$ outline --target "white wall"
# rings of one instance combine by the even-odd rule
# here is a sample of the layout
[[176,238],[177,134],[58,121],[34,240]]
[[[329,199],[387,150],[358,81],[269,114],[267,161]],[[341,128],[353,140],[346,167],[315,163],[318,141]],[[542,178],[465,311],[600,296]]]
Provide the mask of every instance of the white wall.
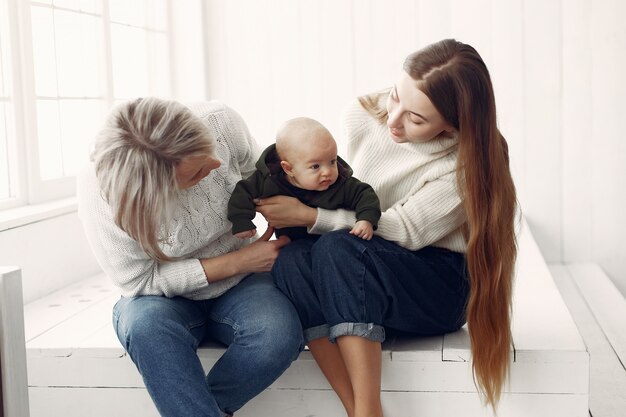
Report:
[[207,44],[207,87],[210,97],[223,100],[242,114],[260,143],[272,143],[275,129],[284,119],[298,115],[314,116],[341,137],[339,113],[355,96],[393,84],[406,54],[429,43],[449,36],[472,44],[481,53],[491,71],[498,101],[500,126],[510,144],[513,169],[523,209],[547,262],[598,261],[626,295],[626,241],[621,237],[626,230],[626,195],[618,190],[626,190],[626,141],[621,136],[620,121],[625,117],[626,75],[626,2],[615,0],[393,0],[272,0],[211,0],[204,2],[204,33]]
[[79,279],[97,274],[100,270],[84,236],[77,214],[74,212],[0,232],[0,265],[7,266],[19,266],[22,270],[22,285],[24,302],[27,303],[52,292]]
[[626,14],[626,4],[622,1],[605,1],[593,2],[593,13],[590,18],[592,30],[590,40],[593,55],[590,84],[593,88],[591,93],[592,119],[591,143],[593,143],[591,172],[593,188],[592,198],[592,257],[598,260],[613,278],[617,279],[622,292],[626,294],[626,240],[623,235],[626,230],[626,196],[622,190],[626,190],[626,142],[623,136],[623,124],[626,113],[626,83],[624,79],[626,72],[626,26],[621,18]]

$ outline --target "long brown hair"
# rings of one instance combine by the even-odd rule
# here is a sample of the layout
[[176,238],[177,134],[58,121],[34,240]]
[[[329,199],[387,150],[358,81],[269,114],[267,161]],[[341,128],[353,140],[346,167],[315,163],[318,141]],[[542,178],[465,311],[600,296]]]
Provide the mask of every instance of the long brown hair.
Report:
[[176,260],[164,253],[160,246],[168,237],[168,224],[171,219],[172,207],[179,189],[175,174],[176,165],[185,157],[213,154],[214,139],[206,126],[190,109],[177,102],[148,97],[126,102],[114,108],[98,135],[91,155],[103,197],[111,208],[116,225],[137,241],[149,257],[157,261],[166,262]]
[[[515,224],[517,204],[515,187],[510,173],[507,143],[497,128],[495,99],[491,80],[487,67],[475,49],[454,39],[445,39],[407,56],[403,68],[416,82],[416,87],[426,94],[444,119],[458,131],[459,138],[457,170],[457,178],[467,216],[467,262],[470,285],[470,292],[466,310],[466,315],[471,342],[473,375],[478,388],[484,394],[486,402],[496,407],[509,372],[510,350],[512,345],[511,324],[511,310],[513,275],[517,251]],[[375,117],[382,121],[387,117],[386,112],[375,106],[377,99],[375,95],[359,99],[361,103]]]

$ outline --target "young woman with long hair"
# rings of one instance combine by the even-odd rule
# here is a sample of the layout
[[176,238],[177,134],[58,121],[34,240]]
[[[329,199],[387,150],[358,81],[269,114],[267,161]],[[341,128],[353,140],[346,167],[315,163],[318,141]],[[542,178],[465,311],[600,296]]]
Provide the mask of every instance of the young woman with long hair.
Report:
[[380,199],[383,212],[375,238],[368,242],[356,239],[345,231],[354,221],[354,213],[346,210],[331,211],[307,207],[285,196],[261,200],[257,208],[273,227],[304,225],[322,237],[292,243],[283,249],[272,271],[277,285],[293,300],[302,322],[308,346],[351,417],[379,417],[383,415],[380,397],[381,367],[381,345],[387,329],[419,335],[432,335],[455,331],[467,322],[471,340],[472,362],[475,381],[486,402],[496,407],[508,372],[510,360],[512,279],[517,250],[515,237],[516,193],[509,167],[507,144],[497,127],[494,94],[488,70],[475,48],[449,38],[431,45],[408,56],[399,79],[391,89],[359,98],[344,116],[348,155],[356,177],[372,185]]

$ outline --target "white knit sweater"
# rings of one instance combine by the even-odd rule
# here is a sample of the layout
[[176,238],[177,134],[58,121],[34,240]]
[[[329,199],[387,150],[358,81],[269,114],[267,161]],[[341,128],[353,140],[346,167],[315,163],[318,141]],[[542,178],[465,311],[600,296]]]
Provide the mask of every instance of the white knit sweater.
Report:
[[88,165],[78,176],[78,196],[79,212],[88,240],[101,267],[125,296],[147,295],[182,296],[195,300],[217,297],[241,281],[244,275],[239,275],[209,284],[199,259],[214,257],[238,249],[248,242],[234,237],[231,232],[231,224],[227,219],[227,203],[236,183],[251,174],[259,153],[258,147],[240,116],[231,109],[217,102],[197,103],[189,106],[206,124],[216,140],[215,152],[222,164],[194,187],[179,191],[178,204],[169,228],[170,232],[168,244],[160,245],[165,254],[184,258],[170,263],[159,263],[149,258],[136,241],[115,225],[110,207],[101,196],[100,189],[93,164]]
[[[461,226],[467,221],[456,183],[457,138],[437,138],[425,143],[407,143],[399,144],[393,141],[386,126],[372,117],[355,101],[344,115],[344,135],[347,142],[347,158],[353,169],[356,178],[371,185],[377,193],[381,203],[382,214],[376,234],[403,247],[414,250],[430,245],[449,249],[456,252],[465,252],[466,245]],[[317,220],[309,232],[320,233],[345,228],[351,228],[355,221],[354,212],[345,210],[330,211],[318,208]]]

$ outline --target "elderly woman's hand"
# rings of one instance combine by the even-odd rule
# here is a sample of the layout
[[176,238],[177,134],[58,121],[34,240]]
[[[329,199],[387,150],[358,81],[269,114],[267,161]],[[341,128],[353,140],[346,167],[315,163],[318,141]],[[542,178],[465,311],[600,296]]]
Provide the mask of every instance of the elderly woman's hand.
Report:
[[317,217],[317,209],[307,206],[294,197],[282,196],[275,196],[256,200],[256,210],[264,216],[270,226],[275,228],[294,227],[310,227],[314,225]]
[[284,235],[275,240],[269,240],[274,232],[274,227],[269,227],[259,239],[237,251],[238,257],[242,267],[242,272],[269,272],[272,268],[281,248],[291,242],[290,239]]
[[269,240],[275,229],[269,226],[265,233],[256,241],[235,251],[211,258],[200,259],[201,264],[205,272],[206,277],[209,282],[215,282],[235,275],[244,273],[269,272],[272,268],[281,248],[291,241],[287,236],[282,236],[276,240]]

